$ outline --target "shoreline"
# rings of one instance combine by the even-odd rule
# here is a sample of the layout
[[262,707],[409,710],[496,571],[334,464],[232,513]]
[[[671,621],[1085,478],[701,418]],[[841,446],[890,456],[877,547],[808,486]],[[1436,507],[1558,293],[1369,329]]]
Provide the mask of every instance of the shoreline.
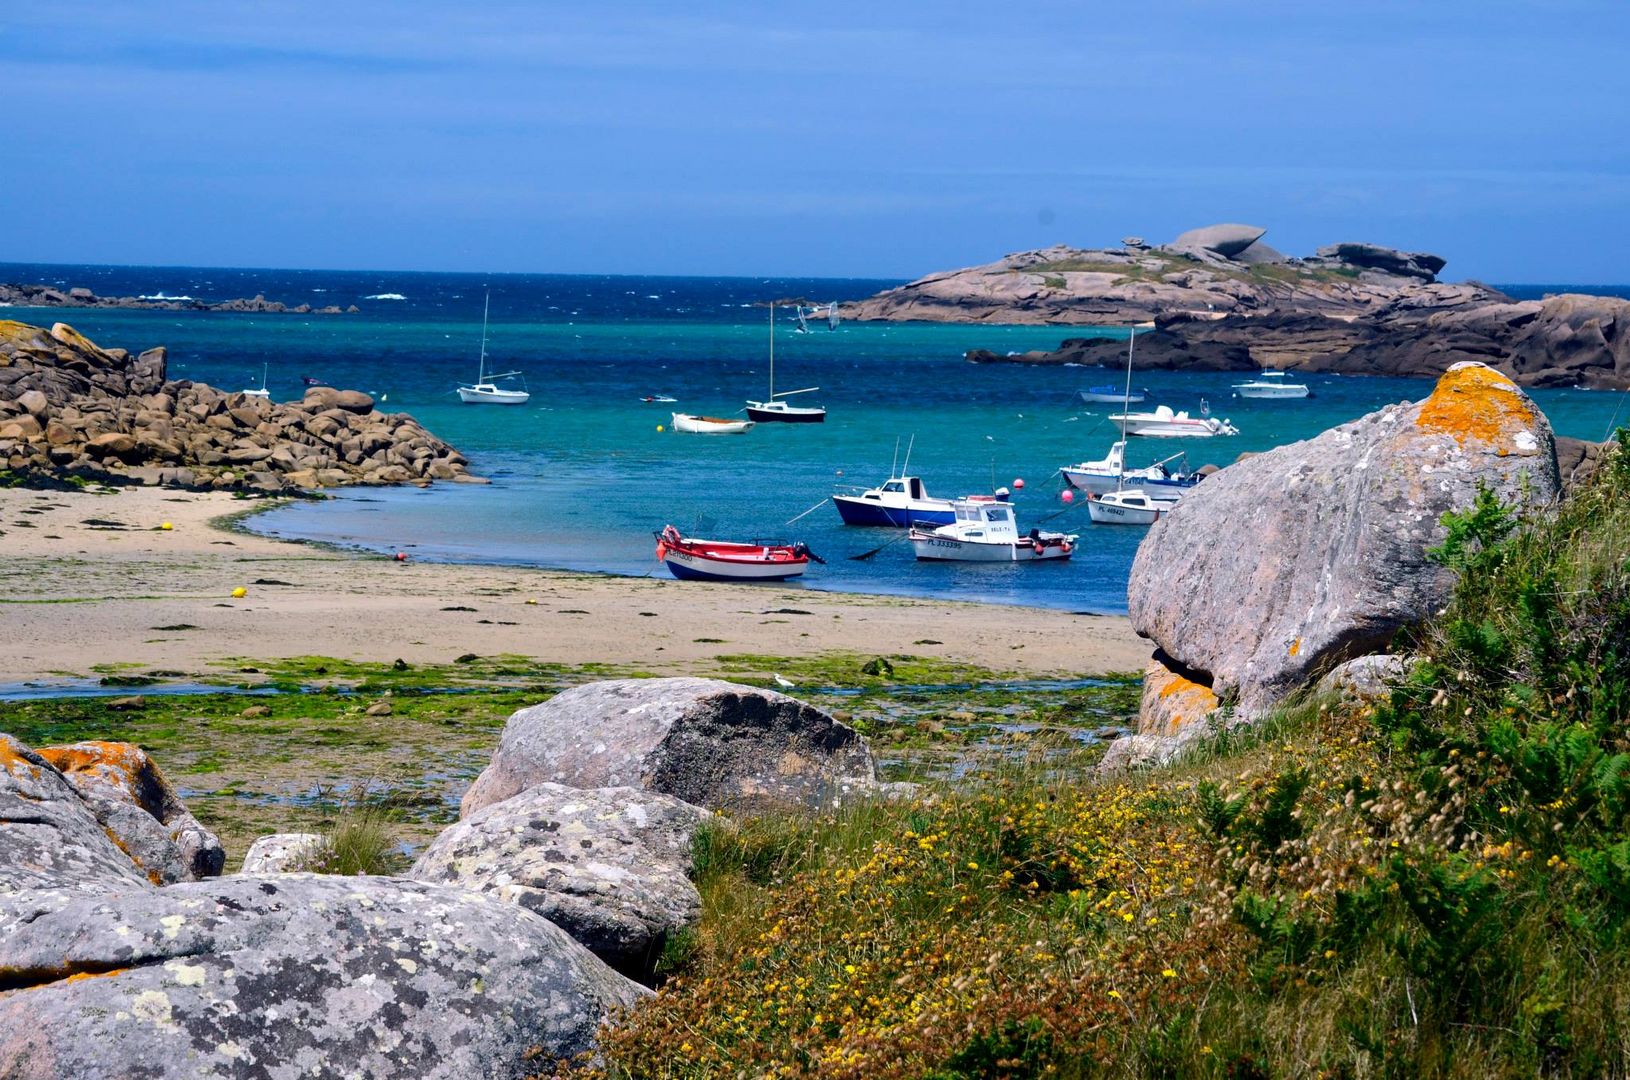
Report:
[[246,528],[242,520],[271,506],[240,507],[230,494],[129,487],[110,494],[12,488],[0,490],[0,535],[10,556],[0,569],[0,603],[9,631],[0,642],[0,682],[161,670],[185,676],[221,676],[256,660],[323,655],[366,662],[448,663],[460,655],[522,655],[567,665],[600,664],[658,674],[688,674],[719,667],[722,656],[915,655],[1017,674],[1086,676],[1141,670],[1150,652],[1122,615],[1075,615],[1065,610],[872,594],[721,585],[526,567],[371,558],[321,542],[272,539]]

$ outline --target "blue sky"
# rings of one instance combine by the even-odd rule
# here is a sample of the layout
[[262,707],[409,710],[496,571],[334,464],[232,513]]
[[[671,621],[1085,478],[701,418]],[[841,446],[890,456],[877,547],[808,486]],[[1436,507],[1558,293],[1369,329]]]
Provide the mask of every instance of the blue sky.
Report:
[[1337,240],[1369,240],[1448,257],[1446,277],[1508,282],[1630,282],[1630,4],[1627,0],[1305,0],[971,3],[675,4],[206,2],[29,4],[16,0],[0,9],[10,104],[0,176],[1,260],[496,271],[911,276],[1052,243],[1107,245],[1130,233],[1162,241],[1193,225],[1236,220],[1269,227],[1268,242],[1294,255]]

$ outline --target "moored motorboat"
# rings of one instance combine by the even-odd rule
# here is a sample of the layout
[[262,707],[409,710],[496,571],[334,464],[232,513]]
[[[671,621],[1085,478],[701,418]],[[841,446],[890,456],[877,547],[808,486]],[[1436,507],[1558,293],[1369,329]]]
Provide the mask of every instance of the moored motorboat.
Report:
[[1095,524],[1151,525],[1178,505],[1178,498],[1161,495],[1142,489],[1124,488],[1101,494],[1089,494],[1087,503],[1089,515]]
[[1084,403],[1100,403],[1119,404],[1142,403],[1146,400],[1147,390],[1142,389],[1128,392],[1110,385],[1105,385],[1079,390],[1078,395]]
[[667,395],[658,394],[643,396],[640,400],[645,403],[673,403],[677,401],[675,397]]
[[683,580],[734,581],[740,582],[781,581],[802,576],[811,561],[823,562],[802,543],[772,542],[746,543],[686,538],[671,524],[657,534],[656,557],[666,565],[675,578]]
[[1120,440],[1113,443],[1105,459],[1060,467],[1059,472],[1070,487],[1092,494],[1102,494],[1114,491],[1118,487],[1129,485],[1166,493],[1174,499],[1200,482],[1199,476],[1185,469],[1171,470],[1167,464],[1185,455],[1177,454],[1153,463],[1147,467],[1128,471],[1124,469],[1125,441]]
[[671,413],[672,429],[677,432],[704,434],[740,434],[748,431],[755,426],[753,420],[742,420],[681,413]]
[[1289,381],[1287,372],[1275,370],[1263,370],[1258,379],[1239,384],[1233,384],[1232,389],[1239,397],[1257,399],[1299,399],[1311,396],[1310,388],[1306,384]]
[[1120,426],[1127,436],[1176,438],[1174,437],[1208,437],[1237,435],[1240,431],[1229,421],[1207,416],[1191,417],[1187,411],[1176,411],[1162,404],[1152,412],[1127,412],[1109,415],[1108,420]]
[[878,526],[902,528],[918,524],[940,525],[955,522],[954,504],[951,500],[928,497],[921,478],[911,476],[894,476],[877,487],[865,490],[861,495],[833,495],[832,500],[845,524],[859,526]]
[[1033,530],[1023,536],[1018,532],[1012,506],[1006,501],[1006,490],[1002,489],[994,496],[974,496],[953,501],[955,520],[950,524],[931,529],[913,526],[908,535],[918,560],[989,562],[1026,562],[1070,558],[1078,535]]

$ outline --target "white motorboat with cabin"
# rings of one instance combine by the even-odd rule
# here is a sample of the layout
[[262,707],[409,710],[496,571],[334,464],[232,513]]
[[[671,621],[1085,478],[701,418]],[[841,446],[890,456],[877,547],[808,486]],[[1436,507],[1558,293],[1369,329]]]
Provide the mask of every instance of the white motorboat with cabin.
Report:
[[895,451],[895,460],[891,462],[890,478],[877,487],[863,490],[860,495],[834,494],[831,498],[845,524],[859,526],[878,526],[904,528],[917,524],[944,525],[956,521],[952,500],[928,497],[921,478],[908,475],[911,452],[914,442],[914,435],[907,448],[904,467],[898,470],[898,439]]
[[1101,494],[1089,494],[1087,504],[1089,515],[1095,524],[1151,525],[1178,505],[1178,498],[1169,496],[1158,496],[1146,489],[1125,488]]
[[807,423],[823,423],[826,418],[826,409],[820,406],[795,406],[779,399],[817,391],[820,387],[812,387],[791,391],[775,392],[775,301],[770,301],[769,388],[770,393],[765,401],[747,401],[746,412],[750,420],[758,422]]
[[1152,412],[1126,412],[1111,415],[1107,418],[1121,427],[1126,436],[1165,438],[1230,436],[1239,434],[1238,429],[1228,420],[1205,416],[1193,417],[1186,411],[1176,411],[1162,404]]
[[467,404],[522,405],[529,401],[531,395],[525,389],[517,390],[497,386],[497,380],[521,377],[521,371],[488,374],[486,367],[486,347],[490,301],[490,291],[484,300],[482,335],[477,379],[475,383],[459,385],[457,392],[461,401]]
[[1092,495],[1105,494],[1127,485],[1153,490],[1171,498],[1178,498],[1200,481],[1199,476],[1182,468],[1175,470],[1168,468],[1169,463],[1186,457],[1182,452],[1153,463],[1145,468],[1125,470],[1125,440],[1117,440],[1111,447],[1105,459],[1064,466],[1058,470],[1069,486]]
[[913,526],[908,534],[918,560],[989,562],[1026,562],[1070,558],[1078,535],[1033,530],[1022,536],[1018,531],[1013,509],[1004,487],[993,496],[973,496],[953,501],[955,522],[932,529]]
[[1263,370],[1258,379],[1231,386],[1238,397],[1257,399],[1299,399],[1311,396],[1310,388],[1306,384],[1290,381],[1288,372],[1276,370]]
[[672,430],[677,432],[714,435],[746,433],[755,426],[754,421],[715,417],[682,413],[672,413]]

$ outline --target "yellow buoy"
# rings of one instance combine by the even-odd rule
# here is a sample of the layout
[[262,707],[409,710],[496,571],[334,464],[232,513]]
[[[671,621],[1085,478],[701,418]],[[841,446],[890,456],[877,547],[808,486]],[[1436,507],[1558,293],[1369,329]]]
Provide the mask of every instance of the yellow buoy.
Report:
[[242,586],[232,589],[231,596],[234,598],[244,598],[247,594],[247,589]]
[[656,427],[656,432],[660,433],[664,431],[664,426],[659,423]]
[[173,529],[173,526],[171,522],[165,521],[158,527],[163,531],[169,531]]
[[526,605],[537,605],[538,601],[535,599],[527,599],[525,602]]

